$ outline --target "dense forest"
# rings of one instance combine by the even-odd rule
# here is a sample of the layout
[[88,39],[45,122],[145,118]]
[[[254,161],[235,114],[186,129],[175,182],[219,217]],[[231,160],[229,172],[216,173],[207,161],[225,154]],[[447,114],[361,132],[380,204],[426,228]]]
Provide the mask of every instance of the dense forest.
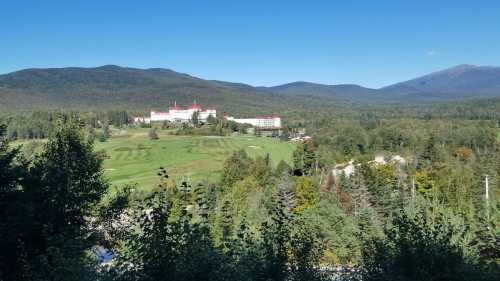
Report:
[[[272,163],[269,157],[250,158],[244,151],[237,151],[224,162],[221,178],[215,182],[174,181],[164,167],[158,167],[158,186],[148,192],[137,193],[134,183],[111,188],[103,175],[102,164],[105,154],[93,149],[93,142],[106,139],[109,128],[130,127],[131,111],[87,112],[35,112],[0,116],[0,145],[0,280],[381,280],[497,280],[500,276],[500,203],[500,179],[499,100],[484,100],[426,106],[372,107],[340,107],[335,111],[312,111],[287,117],[284,136],[303,128],[313,138],[298,144],[291,163]],[[232,124],[213,119],[208,126],[180,128],[178,134],[224,134],[243,130]],[[13,144],[12,140],[48,138],[37,152]],[[354,167],[352,173],[341,172],[348,164]],[[380,155],[385,161],[374,162]]]
[[107,65],[93,68],[27,69],[7,74],[0,75],[0,111],[13,113],[18,112],[27,112],[35,110],[50,110],[101,111],[121,109],[137,111],[164,110],[170,106],[176,101],[179,105],[188,106],[195,100],[205,106],[217,106],[218,112],[229,112],[234,115],[243,114],[270,114],[274,112],[294,112],[308,108],[320,107],[325,108],[335,103],[331,97],[318,97],[313,100],[307,95],[294,97],[249,85],[206,80],[170,70],[157,68],[149,69],[139,69]]
[[498,98],[500,91],[500,67],[461,65],[433,73],[411,80],[376,89],[350,84],[327,85],[300,81],[271,87],[257,86],[239,83],[203,79],[169,69],[155,68],[143,69],[110,65],[98,67],[85,68],[79,67],[25,69],[6,74],[0,75],[0,110],[9,112],[39,110],[56,110],[60,109],[81,111],[118,109],[129,110],[159,110],[167,107],[176,101],[180,104],[188,105],[194,100],[211,107],[216,105],[221,112],[230,112],[235,115],[244,114],[269,114],[273,112],[290,113],[299,111],[332,110],[332,106],[355,104],[369,105],[374,104],[416,104],[485,98]]

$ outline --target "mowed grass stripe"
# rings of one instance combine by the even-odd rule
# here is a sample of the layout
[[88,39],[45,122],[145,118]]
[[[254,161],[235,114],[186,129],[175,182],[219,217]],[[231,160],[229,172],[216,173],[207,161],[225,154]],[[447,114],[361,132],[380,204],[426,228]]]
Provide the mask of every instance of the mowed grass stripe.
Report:
[[135,129],[127,131],[128,137],[111,138],[105,143],[96,143],[96,149],[105,151],[109,158],[104,161],[105,175],[114,186],[129,183],[137,183],[140,187],[147,188],[155,186],[158,181],[156,174],[160,166],[165,167],[172,178],[179,179],[187,175],[193,182],[207,179],[213,181],[219,179],[224,160],[235,150],[244,149],[250,157],[265,156],[268,152],[275,166],[281,159],[290,163],[295,145],[270,138],[260,138],[245,136],[217,137],[165,135],[162,131],[158,131],[160,139],[156,140],[149,140],[146,129]]

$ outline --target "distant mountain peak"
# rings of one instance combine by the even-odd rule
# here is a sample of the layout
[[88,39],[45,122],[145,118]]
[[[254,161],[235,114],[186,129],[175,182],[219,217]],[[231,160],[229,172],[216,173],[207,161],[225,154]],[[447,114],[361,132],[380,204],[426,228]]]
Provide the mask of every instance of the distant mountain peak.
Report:
[[500,67],[485,66],[481,66],[466,64],[462,64],[450,68],[434,72],[414,79],[394,84],[381,89],[404,94],[435,96],[454,98],[465,96],[475,97],[486,96],[496,96],[500,95]]
[[462,64],[449,68],[452,69],[470,69],[479,67],[477,65],[467,64]]
[[439,71],[430,74],[428,75],[432,75],[440,73],[462,73],[468,71],[469,71],[480,68],[480,66],[473,65],[469,64],[461,64],[456,66]]
[[173,101],[189,103],[195,98],[205,104],[217,105],[222,111],[257,112],[287,110],[298,103],[302,109],[304,102],[318,106],[332,101],[339,102],[376,103],[382,102],[416,102],[441,101],[485,97],[500,97],[500,67],[462,64],[380,89],[372,89],[352,84],[327,85],[303,81],[299,81],[272,87],[255,87],[247,84],[221,81],[206,80],[164,68],[153,68],[143,69],[109,64],[95,67],[31,68],[0,75],[0,111],[5,110],[49,109],[58,108],[70,109],[113,108],[127,108],[135,110],[146,110],[167,105]]
[[120,66],[111,64],[107,64],[109,65],[103,65],[95,68],[95,69],[99,69],[112,70],[124,69],[125,67]]

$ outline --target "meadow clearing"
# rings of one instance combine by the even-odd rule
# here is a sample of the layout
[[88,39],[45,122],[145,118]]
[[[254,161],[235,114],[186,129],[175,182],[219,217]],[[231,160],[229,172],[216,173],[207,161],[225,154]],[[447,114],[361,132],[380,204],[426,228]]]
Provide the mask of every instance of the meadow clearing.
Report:
[[225,137],[211,136],[180,136],[169,134],[165,131],[157,130],[159,140],[150,140],[148,136],[148,129],[131,129],[117,132],[105,142],[96,142],[95,146],[96,150],[104,150],[107,156],[104,165],[105,176],[109,179],[112,185],[121,185],[129,183],[137,183],[139,187],[154,187],[158,182],[157,174],[159,167],[164,167],[172,178],[181,180],[185,178],[194,182],[207,180],[214,181],[219,179],[224,160],[235,150],[244,149],[250,157],[263,156],[269,153],[274,165],[283,160],[290,163],[295,145],[290,143],[271,138],[257,137],[250,135],[238,135]]

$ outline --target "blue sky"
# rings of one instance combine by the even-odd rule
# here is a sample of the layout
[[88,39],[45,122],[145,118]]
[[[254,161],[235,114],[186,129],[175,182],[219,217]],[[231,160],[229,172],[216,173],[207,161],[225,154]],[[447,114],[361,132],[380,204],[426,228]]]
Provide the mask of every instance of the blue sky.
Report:
[[0,2],[0,74],[31,67],[97,66],[107,64],[145,68],[163,67],[205,78],[248,83],[254,85],[275,85],[299,80],[331,84],[352,83],[370,87],[379,87],[459,64],[500,65],[500,1],[411,1],[357,0],[333,1],[259,1],[172,1],[50,0],[42,1],[5,0]]

